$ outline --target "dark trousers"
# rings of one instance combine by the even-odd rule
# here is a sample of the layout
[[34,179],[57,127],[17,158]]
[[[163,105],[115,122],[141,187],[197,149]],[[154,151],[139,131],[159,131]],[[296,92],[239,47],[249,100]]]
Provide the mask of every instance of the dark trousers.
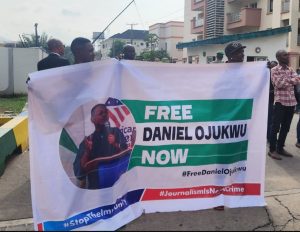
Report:
[[300,116],[299,114],[299,118],[297,126],[297,143],[300,143]]
[[[273,116],[271,133],[270,140],[270,151],[272,152],[276,150],[282,150],[285,144],[285,142],[288,132],[289,132],[294,113],[294,106],[284,106],[280,103],[276,102],[274,108]],[[277,135],[279,132],[279,136],[277,140]]]
[[295,110],[298,114],[300,111],[300,104],[298,103]]
[[268,112],[267,130],[267,138],[268,142],[270,141],[272,124],[273,117],[274,103],[274,97],[270,95],[269,97]]

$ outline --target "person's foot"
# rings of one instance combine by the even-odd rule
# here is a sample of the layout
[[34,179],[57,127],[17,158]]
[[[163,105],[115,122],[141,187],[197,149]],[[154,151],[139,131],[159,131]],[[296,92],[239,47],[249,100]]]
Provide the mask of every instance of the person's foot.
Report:
[[277,153],[282,156],[289,157],[293,157],[293,155],[284,149],[280,149],[282,150],[277,150]]
[[282,159],[279,154],[275,151],[272,152],[270,151],[269,150],[268,154],[270,157],[276,160],[282,160]]
[[299,148],[300,148],[300,143],[298,142],[294,145]]
[[220,206],[212,208],[215,210],[222,211],[224,210],[224,206]]

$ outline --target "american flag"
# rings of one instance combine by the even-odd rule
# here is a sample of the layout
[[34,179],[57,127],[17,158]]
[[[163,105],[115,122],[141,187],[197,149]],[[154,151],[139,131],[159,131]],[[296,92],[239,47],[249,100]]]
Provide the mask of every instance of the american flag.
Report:
[[118,99],[110,98],[106,101],[105,105],[107,106],[109,113],[109,117],[114,123],[116,127],[120,128],[122,124],[128,115],[130,115],[130,113],[127,107],[121,103]]

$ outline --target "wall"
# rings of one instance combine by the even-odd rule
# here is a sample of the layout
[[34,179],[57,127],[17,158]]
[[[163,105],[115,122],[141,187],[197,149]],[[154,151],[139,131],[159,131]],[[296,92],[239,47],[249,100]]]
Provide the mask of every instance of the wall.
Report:
[[37,71],[37,65],[38,61],[42,59],[48,55],[40,48],[0,48],[0,94],[14,94],[27,93],[27,88],[26,81],[29,73]]
[[11,63],[12,52],[12,48],[8,48],[0,47],[0,92],[2,92],[6,90],[9,90],[11,85],[10,83],[11,77],[9,76],[10,74],[10,67],[9,63]]

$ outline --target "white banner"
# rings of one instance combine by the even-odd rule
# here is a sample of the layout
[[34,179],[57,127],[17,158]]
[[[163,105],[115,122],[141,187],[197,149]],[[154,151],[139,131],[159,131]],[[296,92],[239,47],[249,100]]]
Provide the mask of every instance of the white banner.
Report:
[[32,199],[35,229],[44,230],[115,230],[139,217],[142,213],[201,210],[223,205],[230,208],[241,207],[265,206],[264,192],[266,137],[269,82],[269,73],[265,62],[203,65],[168,64],[128,61],[111,60],[75,65],[30,74],[29,91],[29,114]]

